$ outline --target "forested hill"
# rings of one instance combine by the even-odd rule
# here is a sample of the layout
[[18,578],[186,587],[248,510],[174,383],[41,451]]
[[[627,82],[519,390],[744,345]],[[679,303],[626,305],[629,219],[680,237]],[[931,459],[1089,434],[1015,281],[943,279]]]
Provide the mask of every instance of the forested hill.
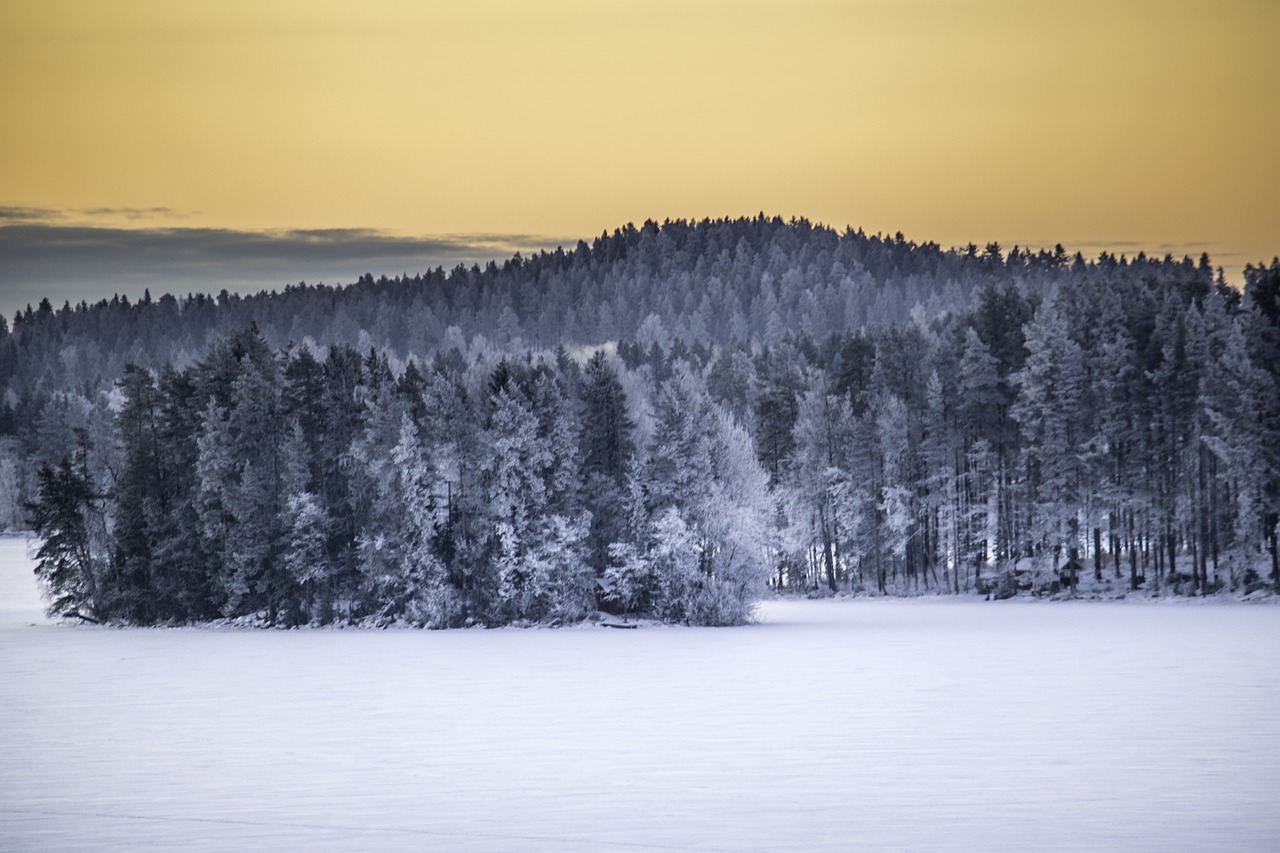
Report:
[[573,248],[495,263],[386,278],[367,275],[348,287],[300,284],[247,297],[232,294],[148,297],[133,303],[124,298],[57,308],[45,301],[14,316],[11,333],[0,327],[0,384],[11,406],[27,405],[17,420],[27,422],[49,392],[70,389],[86,394],[115,382],[128,362],[147,367],[195,362],[211,344],[253,323],[274,348],[309,338],[321,344],[384,349],[403,358],[471,344],[507,350],[632,340],[666,347],[678,340],[687,346],[753,342],[769,344],[801,335],[815,342],[853,330],[903,322],[915,311],[926,319],[971,308],[978,290],[989,283],[1009,284],[1028,294],[1048,294],[1065,281],[1113,279],[1199,282],[1212,275],[1206,262],[1101,257],[1091,261],[1057,251],[1002,250],[998,245],[945,250],[934,244],[826,227],[762,216],[752,219],[632,224]]
[[184,622],[226,617],[293,623],[461,625],[578,619],[602,606],[676,622],[740,623],[767,583],[778,589],[883,594],[1269,594],[1280,582],[1280,263],[1246,269],[1243,291],[1227,285],[1205,260],[1079,259],[1057,252],[953,251],[775,219],[625,228],[588,246],[476,269],[245,298],[144,300],[23,313],[2,344],[7,389],[0,457],[0,527],[34,526],[44,537],[39,566],[55,610],[133,622]]

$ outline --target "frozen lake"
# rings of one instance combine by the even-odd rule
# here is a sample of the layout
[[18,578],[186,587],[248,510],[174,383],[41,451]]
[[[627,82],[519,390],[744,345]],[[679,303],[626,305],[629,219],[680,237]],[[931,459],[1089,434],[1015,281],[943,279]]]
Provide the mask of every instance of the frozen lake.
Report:
[[892,849],[1069,850],[1280,849],[1280,606],[939,601],[769,602],[760,624],[740,629],[356,631],[116,630],[43,621],[23,541],[0,539],[0,850],[446,849],[451,850],[711,851]]

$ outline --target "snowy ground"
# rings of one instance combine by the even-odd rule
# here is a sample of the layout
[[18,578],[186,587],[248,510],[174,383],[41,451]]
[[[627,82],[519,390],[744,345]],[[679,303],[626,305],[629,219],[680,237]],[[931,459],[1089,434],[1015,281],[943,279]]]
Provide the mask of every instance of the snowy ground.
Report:
[[23,541],[0,539],[0,850],[400,849],[598,851],[687,850],[1274,850],[1280,847],[1280,607],[1231,604],[803,601],[768,604],[762,624],[741,629],[366,631],[115,630],[43,621]]

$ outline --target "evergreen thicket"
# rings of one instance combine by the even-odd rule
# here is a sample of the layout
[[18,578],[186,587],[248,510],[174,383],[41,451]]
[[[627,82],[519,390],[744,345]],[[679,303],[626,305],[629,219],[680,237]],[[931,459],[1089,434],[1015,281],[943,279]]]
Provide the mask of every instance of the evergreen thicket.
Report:
[[7,467],[44,541],[39,560],[55,612],[144,624],[245,617],[271,624],[359,623],[446,626],[577,620],[599,608],[694,624],[739,624],[764,589],[1006,595],[1064,591],[1077,564],[1091,590],[1202,593],[1267,589],[1280,580],[1280,264],[1247,268],[1244,292],[1224,284],[1206,260],[1084,259],[1056,252],[952,250],[765,218],[627,228],[576,249],[469,270],[332,288],[300,286],[274,296],[144,300],[22,312],[0,340]]

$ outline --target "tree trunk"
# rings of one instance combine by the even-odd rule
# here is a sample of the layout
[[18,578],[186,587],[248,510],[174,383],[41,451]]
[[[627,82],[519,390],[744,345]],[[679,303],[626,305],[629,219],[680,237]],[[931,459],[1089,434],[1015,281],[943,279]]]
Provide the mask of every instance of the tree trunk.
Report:
[[1116,579],[1122,578],[1121,565],[1121,550],[1122,540],[1120,534],[1120,522],[1122,515],[1118,512],[1112,512],[1109,519],[1110,524],[1109,541],[1113,559],[1113,566]]
[[1280,518],[1275,514],[1270,514],[1265,517],[1270,541],[1270,552],[1272,567],[1271,577],[1276,590],[1280,592],[1280,546]]
[[1100,527],[1095,526],[1093,530],[1094,566],[1095,581],[1101,582],[1102,578],[1102,562],[1101,539],[1101,532]]
[[[1209,552],[1212,560],[1216,586],[1219,580],[1219,544],[1218,540],[1219,534],[1219,494],[1217,474],[1217,462],[1215,457],[1212,462],[1212,470],[1210,499],[1209,538]],[[1233,579],[1232,587],[1234,590],[1235,584]]]
[[1137,552],[1133,547],[1132,540],[1129,553],[1130,559],[1130,576],[1131,590],[1137,590],[1139,585],[1138,578],[1138,557]]
[[823,543],[823,555],[829,590],[834,594],[838,590],[831,534],[826,517],[825,509],[820,509],[820,521]]

